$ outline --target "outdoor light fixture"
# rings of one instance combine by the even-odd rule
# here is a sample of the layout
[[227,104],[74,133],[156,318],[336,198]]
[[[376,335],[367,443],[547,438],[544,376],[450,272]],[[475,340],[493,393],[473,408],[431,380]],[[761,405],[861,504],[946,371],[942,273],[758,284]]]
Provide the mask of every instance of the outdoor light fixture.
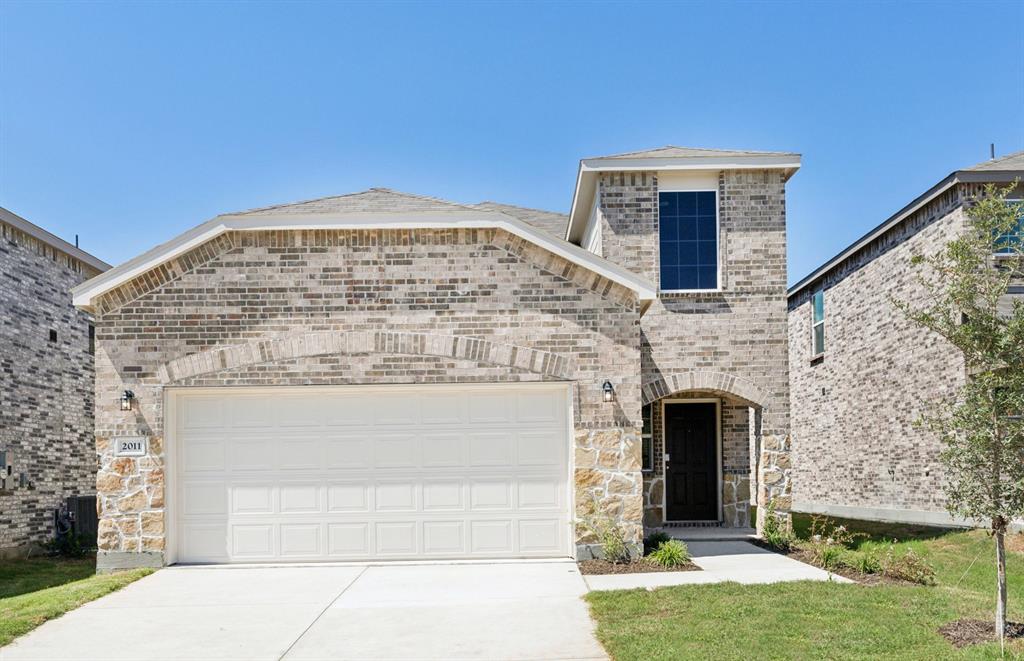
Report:
[[131,411],[133,407],[134,393],[130,390],[125,390],[122,395],[120,399],[120,407],[122,411]]
[[604,401],[608,402],[612,401],[613,397],[614,391],[613,387],[610,381],[606,380],[602,386]]

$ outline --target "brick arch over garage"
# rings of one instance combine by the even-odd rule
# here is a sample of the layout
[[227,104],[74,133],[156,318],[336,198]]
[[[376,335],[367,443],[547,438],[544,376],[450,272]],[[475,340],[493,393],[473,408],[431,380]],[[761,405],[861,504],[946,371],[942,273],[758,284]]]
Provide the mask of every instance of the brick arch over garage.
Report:
[[397,332],[325,332],[292,333],[286,336],[215,348],[167,361],[158,371],[159,380],[165,384],[230,369],[290,359],[336,354],[359,354],[382,353],[446,357],[520,369],[558,379],[571,380],[575,378],[576,368],[572,360],[562,355],[517,345],[503,344],[473,337]]
[[642,400],[644,405],[679,392],[696,390],[716,392],[741,399],[757,408],[764,408],[768,400],[767,393],[750,381],[734,376],[712,371],[686,371],[672,374],[661,374],[645,380],[642,387]]

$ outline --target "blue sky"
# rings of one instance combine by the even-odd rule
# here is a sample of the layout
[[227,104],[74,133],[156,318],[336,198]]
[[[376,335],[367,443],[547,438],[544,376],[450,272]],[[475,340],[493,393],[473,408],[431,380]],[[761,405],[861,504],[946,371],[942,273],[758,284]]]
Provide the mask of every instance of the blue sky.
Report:
[[218,213],[381,186],[466,202],[488,199],[561,211],[569,209],[578,158],[666,145],[801,151],[804,165],[788,186],[790,281],[795,281],[953,170],[985,159],[992,141],[1000,154],[1024,149],[1024,3],[798,3],[640,4],[26,3],[0,2],[0,204],[68,239],[79,233],[82,247],[116,264]]

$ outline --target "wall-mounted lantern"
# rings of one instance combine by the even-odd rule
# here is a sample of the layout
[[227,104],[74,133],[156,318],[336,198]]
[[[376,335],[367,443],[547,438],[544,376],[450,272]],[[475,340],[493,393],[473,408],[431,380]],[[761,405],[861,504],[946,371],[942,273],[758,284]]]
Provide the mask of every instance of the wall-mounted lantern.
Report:
[[129,411],[133,410],[133,402],[135,398],[133,391],[129,390],[125,390],[122,395],[120,399],[120,405],[121,411]]
[[605,402],[611,402],[613,398],[614,393],[614,389],[610,381],[606,380],[602,386],[603,394],[603,398]]

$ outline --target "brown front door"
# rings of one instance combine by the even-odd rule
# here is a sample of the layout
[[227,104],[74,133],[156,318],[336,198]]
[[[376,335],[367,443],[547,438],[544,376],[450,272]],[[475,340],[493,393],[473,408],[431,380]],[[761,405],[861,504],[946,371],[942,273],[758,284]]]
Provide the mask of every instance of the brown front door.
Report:
[[666,496],[667,519],[673,521],[718,520],[717,424],[716,405],[712,403],[666,403],[664,409]]

